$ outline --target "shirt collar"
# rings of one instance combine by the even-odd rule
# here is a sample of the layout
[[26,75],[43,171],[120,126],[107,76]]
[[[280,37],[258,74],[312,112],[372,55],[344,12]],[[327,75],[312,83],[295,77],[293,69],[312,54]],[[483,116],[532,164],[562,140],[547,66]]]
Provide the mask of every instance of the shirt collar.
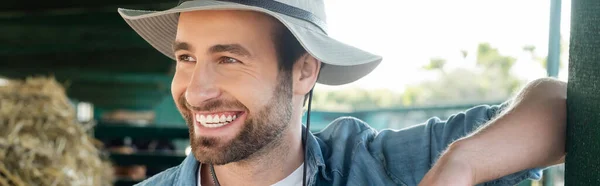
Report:
[[196,185],[197,181],[197,172],[199,168],[200,164],[195,158],[193,154],[194,153],[190,153],[185,159],[180,166],[180,170],[173,183],[175,185]]
[[[306,150],[306,165],[308,165],[308,169],[307,174],[309,182],[309,185],[313,185],[316,180],[313,180],[319,171],[321,172],[323,177],[328,180],[330,179],[325,170],[325,166],[323,153],[329,153],[327,152],[323,152],[321,146],[326,145],[312,134],[312,132],[308,134],[308,138],[306,141],[307,145]],[[306,128],[303,124],[303,137],[306,130]]]

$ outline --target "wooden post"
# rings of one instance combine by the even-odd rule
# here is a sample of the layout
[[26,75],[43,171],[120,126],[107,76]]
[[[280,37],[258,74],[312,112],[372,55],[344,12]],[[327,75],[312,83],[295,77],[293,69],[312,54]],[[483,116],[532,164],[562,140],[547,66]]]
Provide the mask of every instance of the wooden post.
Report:
[[567,113],[568,113],[566,170],[565,177],[566,180],[565,185],[573,186],[586,185],[600,185],[600,1],[596,0],[573,0],[572,5],[570,49],[569,78],[567,97]]

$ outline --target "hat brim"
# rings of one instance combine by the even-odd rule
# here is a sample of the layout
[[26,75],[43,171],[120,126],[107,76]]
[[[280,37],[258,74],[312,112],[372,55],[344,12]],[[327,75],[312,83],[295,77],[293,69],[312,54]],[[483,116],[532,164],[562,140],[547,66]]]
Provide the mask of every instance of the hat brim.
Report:
[[370,73],[381,62],[382,57],[370,53],[349,45],[343,43],[328,36],[317,27],[308,22],[299,19],[258,7],[250,6],[229,2],[203,0],[205,1],[191,1],[183,3],[176,7],[162,11],[151,11],[122,9],[118,9],[119,13],[130,26],[144,39],[151,45],[159,51],[172,59],[175,59],[172,46],[176,36],[179,13],[186,12],[204,10],[247,10],[261,12],[269,15],[280,21],[283,25],[287,27],[305,49],[310,54],[318,60],[326,64],[322,69],[317,82],[322,84],[331,85],[340,85],[353,82]]

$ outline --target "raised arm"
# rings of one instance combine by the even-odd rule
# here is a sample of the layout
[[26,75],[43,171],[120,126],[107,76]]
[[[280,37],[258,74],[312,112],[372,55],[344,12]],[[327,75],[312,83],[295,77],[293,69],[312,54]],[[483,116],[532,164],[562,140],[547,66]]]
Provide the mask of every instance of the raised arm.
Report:
[[516,172],[528,169],[550,166],[564,162],[566,131],[566,83],[550,78],[543,78],[530,83],[513,99],[511,103],[501,114],[484,126],[465,137],[452,143],[421,181],[420,185],[446,185],[450,183],[458,185],[472,185],[492,180]]

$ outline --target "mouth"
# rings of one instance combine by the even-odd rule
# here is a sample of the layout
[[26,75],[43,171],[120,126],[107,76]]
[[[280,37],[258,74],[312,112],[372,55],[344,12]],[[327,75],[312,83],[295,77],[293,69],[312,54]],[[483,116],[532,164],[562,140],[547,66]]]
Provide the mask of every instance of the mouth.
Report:
[[201,126],[205,128],[215,129],[230,125],[232,123],[240,119],[239,118],[245,113],[241,111],[225,111],[223,112],[201,113],[195,113],[194,116],[195,122]]

